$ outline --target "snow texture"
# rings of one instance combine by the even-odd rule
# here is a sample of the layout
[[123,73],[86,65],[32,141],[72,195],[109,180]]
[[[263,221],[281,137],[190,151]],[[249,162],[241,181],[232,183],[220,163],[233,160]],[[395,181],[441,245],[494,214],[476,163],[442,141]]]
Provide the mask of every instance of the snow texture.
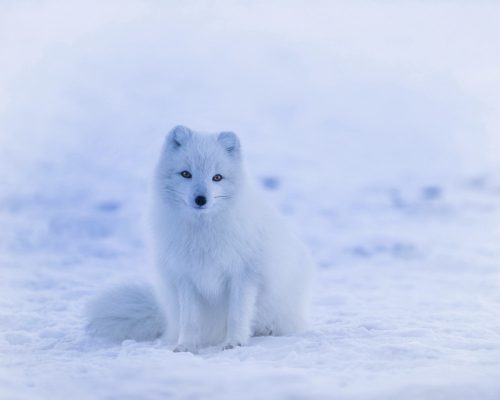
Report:
[[[69,399],[500,399],[500,79],[500,3],[493,1],[238,1],[4,1],[0,3],[0,399]],[[223,352],[208,347],[198,355],[174,353],[159,341],[113,345],[86,336],[83,317],[87,303],[116,281],[141,285],[147,266],[142,220],[147,186],[165,133],[176,123],[207,131],[233,130],[241,136],[250,171],[307,244],[319,266],[311,327],[304,335],[253,338],[248,346]]]

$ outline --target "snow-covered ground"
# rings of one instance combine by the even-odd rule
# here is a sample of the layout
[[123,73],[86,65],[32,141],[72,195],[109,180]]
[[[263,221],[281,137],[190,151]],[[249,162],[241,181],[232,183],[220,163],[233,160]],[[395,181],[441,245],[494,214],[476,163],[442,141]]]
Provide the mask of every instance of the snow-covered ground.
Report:
[[[134,1],[2,2],[0,13],[0,399],[383,399],[499,399],[500,395],[500,57],[500,4],[493,1],[357,1],[184,2]],[[125,342],[118,346],[94,341],[83,332],[83,310],[87,301],[113,282],[144,280],[146,270],[142,218],[148,180],[164,134],[178,122],[203,130],[235,130],[242,138],[250,171],[308,244],[319,266],[310,331],[294,337],[255,338],[247,347],[222,352],[213,347],[198,355],[174,353],[159,343]]]

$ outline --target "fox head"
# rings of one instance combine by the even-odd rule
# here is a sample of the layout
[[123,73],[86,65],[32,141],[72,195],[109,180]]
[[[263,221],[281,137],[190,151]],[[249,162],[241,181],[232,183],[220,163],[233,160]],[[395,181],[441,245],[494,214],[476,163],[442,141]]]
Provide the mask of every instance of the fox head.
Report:
[[203,134],[197,133],[184,126],[176,126],[168,133],[159,161],[156,174],[156,185],[162,200],[170,206],[178,208],[180,212],[185,211],[200,215],[217,212],[226,209],[236,198],[242,182],[242,166],[240,142],[236,134],[229,132],[223,132],[215,134]]

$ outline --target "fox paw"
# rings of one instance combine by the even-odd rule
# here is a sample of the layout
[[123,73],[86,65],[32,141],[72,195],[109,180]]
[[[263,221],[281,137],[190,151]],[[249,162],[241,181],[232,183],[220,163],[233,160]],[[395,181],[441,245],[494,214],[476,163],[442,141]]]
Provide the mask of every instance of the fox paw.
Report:
[[254,332],[254,336],[272,336],[273,334],[273,330],[269,327],[262,327]]
[[228,350],[233,349],[237,347],[242,347],[243,345],[242,343],[238,342],[234,342],[230,341],[232,342],[227,342],[223,345],[222,350]]
[[185,345],[181,344],[178,344],[173,350],[173,352],[189,352],[193,354],[197,354],[198,352],[196,347],[192,346]]

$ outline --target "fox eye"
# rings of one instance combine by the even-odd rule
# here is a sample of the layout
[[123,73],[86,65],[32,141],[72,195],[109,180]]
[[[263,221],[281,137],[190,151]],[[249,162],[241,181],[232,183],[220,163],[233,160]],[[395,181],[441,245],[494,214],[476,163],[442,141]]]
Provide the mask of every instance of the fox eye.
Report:
[[212,180],[216,182],[218,182],[222,180],[223,179],[222,175],[218,174],[217,174],[213,176]]
[[192,176],[190,172],[188,171],[183,171],[179,174],[183,177],[187,179],[193,178],[192,177]]

